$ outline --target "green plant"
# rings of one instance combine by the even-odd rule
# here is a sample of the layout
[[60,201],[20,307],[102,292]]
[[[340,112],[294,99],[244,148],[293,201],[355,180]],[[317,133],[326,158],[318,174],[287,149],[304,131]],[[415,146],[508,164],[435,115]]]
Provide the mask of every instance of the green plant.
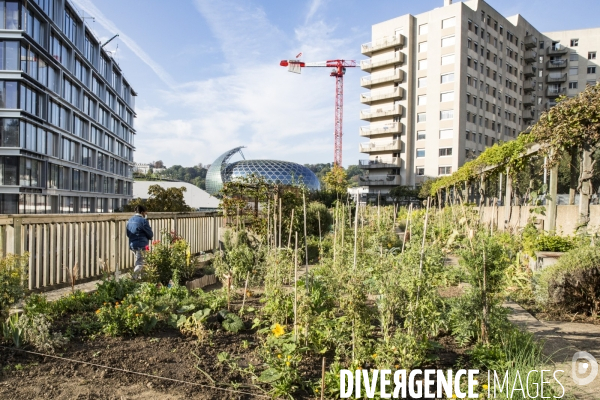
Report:
[[60,332],[51,332],[51,324],[47,316],[43,314],[37,314],[30,319],[27,315],[22,315],[19,319],[19,324],[24,328],[24,337],[27,343],[31,344],[37,351],[48,353],[54,353],[56,349],[64,347],[68,341]]
[[208,336],[208,332],[204,325],[204,324],[209,316],[211,311],[210,309],[204,309],[197,312],[188,317],[181,315],[172,314],[169,320],[169,324],[179,329],[185,335],[195,336],[199,343],[203,343]]
[[8,307],[22,298],[24,293],[24,275],[28,264],[29,254],[27,253],[20,255],[9,254],[4,258],[0,260],[0,318],[5,317],[6,316]]
[[23,344],[25,340],[25,329],[24,322],[19,314],[15,313],[6,319],[6,321],[1,324],[3,338],[8,341],[12,341],[15,347],[20,348]]
[[96,312],[98,319],[103,325],[102,331],[106,334],[112,336],[118,336],[127,334],[136,335],[142,333],[147,334],[156,326],[157,319],[154,313],[150,310],[148,306],[142,303],[130,304],[128,297],[121,302],[110,303],[106,303],[100,308]]
[[534,276],[534,290],[536,301],[546,307],[573,312],[581,312],[592,315],[597,316],[600,310],[600,248],[590,246],[584,246],[568,252],[561,257],[556,264],[547,267]]
[[233,333],[237,333],[244,328],[243,320],[237,315],[233,313],[227,312],[226,311],[222,325],[225,330]]
[[167,286],[172,279],[175,283],[180,284],[192,277],[195,270],[188,243],[173,232],[162,231],[161,240],[157,240],[153,242],[152,249],[146,253],[145,258],[146,265],[144,269],[145,273],[145,280],[152,283],[160,283]]

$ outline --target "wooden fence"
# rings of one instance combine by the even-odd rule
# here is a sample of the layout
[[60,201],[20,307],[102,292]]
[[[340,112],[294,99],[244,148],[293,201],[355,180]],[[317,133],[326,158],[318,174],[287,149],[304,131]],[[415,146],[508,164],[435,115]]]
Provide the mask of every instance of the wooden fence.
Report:
[[[19,254],[29,253],[29,262],[28,281],[30,290],[39,289],[43,290],[70,282],[74,266],[77,265],[77,279],[86,279],[96,277],[102,274],[103,270],[111,272],[130,269],[133,265],[133,254],[129,249],[128,239],[126,235],[126,224],[131,214],[47,214],[43,215],[0,215],[0,256],[5,257],[8,253]],[[218,230],[224,223],[223,217],[217,213],[199,212],[190,213],[150,213],[148,219],[156,239],[160,239],[162,231],[174,231],[190,243],[190,249],[193,254],[213,250],[218,247]]]

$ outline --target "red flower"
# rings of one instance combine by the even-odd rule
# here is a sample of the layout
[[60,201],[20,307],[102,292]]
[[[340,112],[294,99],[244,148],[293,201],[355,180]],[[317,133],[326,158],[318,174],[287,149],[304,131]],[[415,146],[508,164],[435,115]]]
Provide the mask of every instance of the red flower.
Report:
[[154,240],[153,242],[152,240],[152,245],[156,245],[160,243],[160,240]]
[[146,245],[145,248],[146,252],[147,251],[151,250],[149,249],[149,245]]

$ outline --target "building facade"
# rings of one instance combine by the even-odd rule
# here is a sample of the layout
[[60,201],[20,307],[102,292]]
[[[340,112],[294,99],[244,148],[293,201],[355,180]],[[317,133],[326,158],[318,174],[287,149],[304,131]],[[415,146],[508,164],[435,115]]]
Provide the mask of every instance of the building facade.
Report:
[[0,156],[0,214],[39,213],[113,212],[132,198],[132,169],[135,130],[133,124],[136,93],[123,76],[121,69],[88,28],[72,6],[65,0],[0,1]]
[[368,155],[368,159],[360,160],[358,164],[368,172],[361,182],[373,194],[385,193],[397,185],[418,186],[426,179],[450,174],[467,161],[476,157],[487,147],[501,141],[512,140],[536,121],[544,110],[554,105],[557,96],[578,94],[588,84],[596,83],[596,52],[600,45],[600,28],[574,31],[541,33],[520,15],[505,18],[483,0],[470,0],[452,4],[452,0],[444,0],[443,6],[416,16],[405,15],[372,26],[372,42],[361,46],[361,52],[369,58],[360,62],[361,69],[371,75],[361,78],[361,85],[371,91],[361,95],[361,102],[371,107],[360,112],[360,118],[370,123],[360,128],[360,135],[368,139],[358,150]]

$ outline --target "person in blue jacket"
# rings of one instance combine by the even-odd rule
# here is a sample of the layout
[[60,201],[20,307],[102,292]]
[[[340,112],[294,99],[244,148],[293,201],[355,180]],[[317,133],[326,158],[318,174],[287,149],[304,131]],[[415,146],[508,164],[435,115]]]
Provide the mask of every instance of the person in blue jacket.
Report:
[[137,205],[134,210],[136,214],[128,220],[126,227],[130,248],[135,254],[135,260],[133,276],[134,279],[139,279],[140,277],[144,262],[144,251],[148,248],[150,240],[153,238],[153,232],[146,218],[147,216],[147,209],[141,205]]

